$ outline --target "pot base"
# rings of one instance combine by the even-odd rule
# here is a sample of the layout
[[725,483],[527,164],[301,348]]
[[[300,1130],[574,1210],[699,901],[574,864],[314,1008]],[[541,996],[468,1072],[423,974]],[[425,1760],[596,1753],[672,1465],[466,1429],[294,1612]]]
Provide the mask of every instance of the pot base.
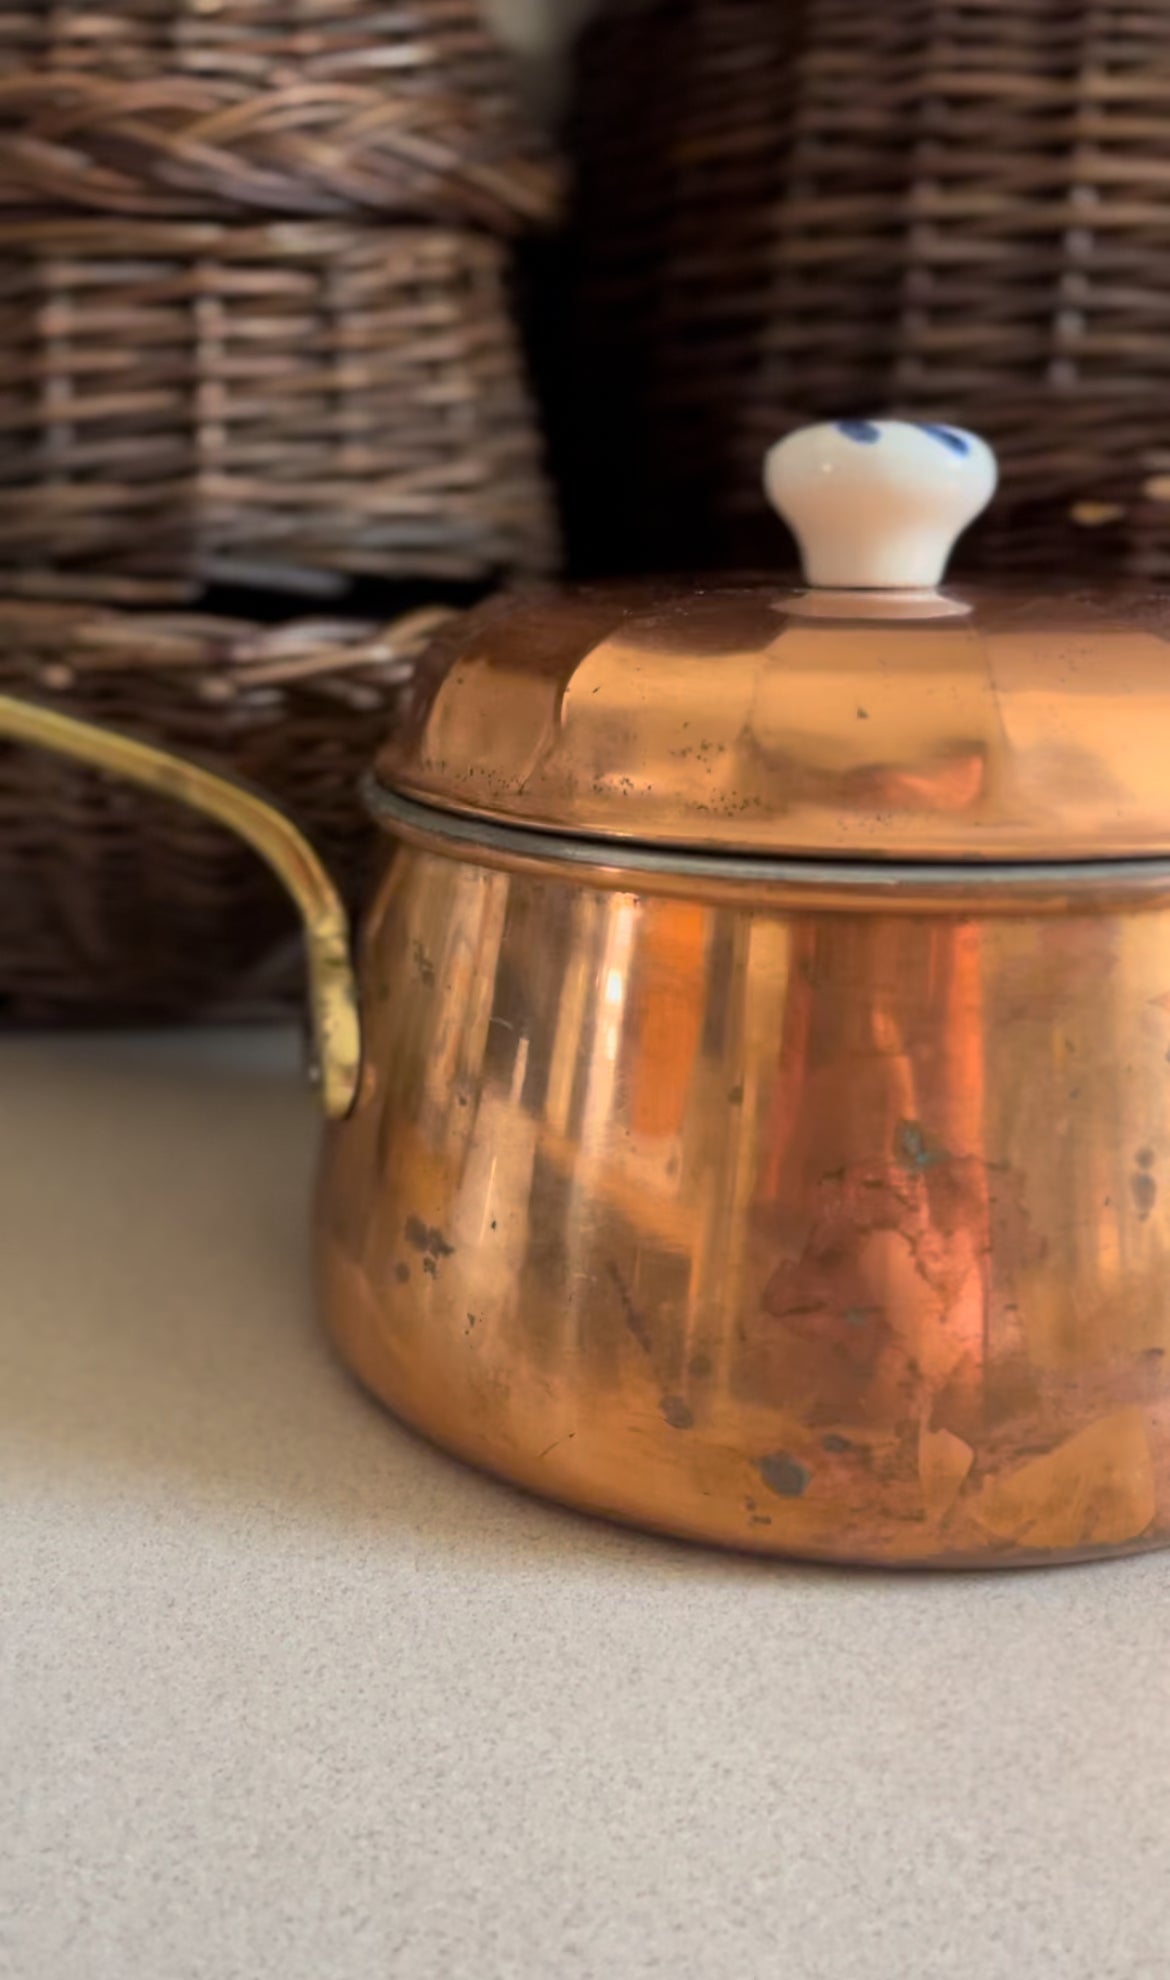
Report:
[[630,1381],[616,1394],[571,1392],[562,1369],[559,1385],[534,1361],[520,1362],[487,1315],[466,1306],[464,1293],[441,1300],[442,1270],[457,1281],[456,1251],[423,1276],[432,1291],[425,1316],[395,1272],[391,1290],[380,1299],[365,1273],[326,1241],[318,1259],[327,1329],[342,1360],[367,1390],[412,1428],[454,1456],[539,1497],[655,1534],[762,1555],[854,1566],[979,1570],[1078,1562],[1157,1548],[1170,1538],[1152,1511],[1157,1497],[1146,1413],[1129,1406],[1108,1411],[1049,1452],[1004,1465],[946,1433],[899,1431],[868,1436],[795,1425],[766,1403],[733,1400],[712,1385],[702,1417],[691,1402]]
[[[541,1451],[527,1452],[496,1440],[484,1425],[456,1420],[434,1391],[421,1396],[359,1328],[351,1332],[352,1312],[343,1300],[327,1329],[341,1361],[369,1394],[414,1433],[468,1466],[533,1496],[583,1515],[663,1538],[802,1564],[843,1568],[967,1573],[1083,1564],[1155,1551],[1170,1544],[1164,1530],[1061,1547],[1020,1545],[976,1529],[967,1546],[956,1546],[953,1534],[923,1520],[874,1522],[868,1534],[849,1527],[849,1511],[838,1506],[843,1529],[835,1534],[828,1524],[738,1489],[742,1478],[724,1494],[711,1482],[718,1474],[720,1453],[707,1442],[699,1457],[698,1478],[681,1482],[676,1464],[665,1467],[669,1487],[678,1492],[677,1504],[665,1504],[660,1491],[649,1489],[646,1471],[628,1471],[622,1484],[615,1483],[605,1451],[584,1438],[580,1452],[566,1450],[578,1437],[554,1438]],[[644,1446],[637,1455],[644,1466],[648,1454]]]

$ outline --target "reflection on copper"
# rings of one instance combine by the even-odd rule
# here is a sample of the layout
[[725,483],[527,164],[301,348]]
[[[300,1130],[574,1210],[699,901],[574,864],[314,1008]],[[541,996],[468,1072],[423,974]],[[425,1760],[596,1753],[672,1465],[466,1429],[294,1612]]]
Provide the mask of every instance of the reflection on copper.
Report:
[[[1164,905],[1009,911],[992,890],[906,911],[798,907],[714,885],[682,902],[648,873],[632,893],[549,859],[486,872],[473,860],[429,850],[420,827],[382,884],[363,966],[368,1073],[358,1108],[329,1135],[319,1206],[319,1271],[326,1314],[342,1352],[375,1391],[451,1449],[533,1488],[627,1520],[760,1551],[891,1562],[1016,1563],[1151,1545],[1170,1539],[1170,942]],[[447,1107],[431,1069],[440,1059],[454,1089]]]
[[378,772],[387,786],[452,810],[578,834],[692,847],[911,860],[1087,860],[1166,853],[1170,843],[1170,792],[1165,773],[1170,595],[950,588],[932,595],[822,593],[762,586],[693,591],[648,602],[623,594],[499,611],[462,622],[464,650],[449,644],[411,716],[384,745]]
[[705,946],[708,933],[707,920],[700,907],[683,901],[649,901],[644,904],[640,967],[634,984],[635,1009],[629,1044],[630,1125],[635,1136],[651,1138],[675,1136],[681,1129],[700,1035],[706,989]]
[[577,1130],[578,1144],[586,1161],[605,1160],[613,1127],[619,1053],[627,996],[630,965],[638,908],[632,897],[617,895],[605,920],[595,982],[598,990],[587,1009],[591,1022]]
[[530,1046],[527,1036],[515,1039],[507,1080],[489,1083],[480,1094],[445,1237],[450,1253],[437,1246],[433,1276],[437,1284],[439,1264],[461,1280],[469,1314],[482,1307],[495,1312],[499,1326],[507,1326],[513,1317],[520,1291],[519,1274],[528,1243],[528,1220],[524,1213],[529,1194],[536,1148],[536,1124],[524,1110],[522,1099]]

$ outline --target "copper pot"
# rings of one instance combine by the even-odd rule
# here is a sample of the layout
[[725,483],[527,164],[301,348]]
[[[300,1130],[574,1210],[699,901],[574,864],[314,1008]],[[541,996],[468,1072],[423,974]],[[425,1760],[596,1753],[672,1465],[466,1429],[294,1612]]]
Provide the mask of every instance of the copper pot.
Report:
[[769,483],[802,540],[805,587],[562,597],[483,612],[433,648],[409,723],[379,758],[368,788],[389,852],[361,943],[359,1045],[342,916],[326,879],[302,841],[260,801],[146,749],[9,701],[0,727],[170,789],[242,828],[283,874],[307,912],[328,1126],[317,1209],[317,1271],[326,1323],[347,1363],[400,1415],[472,1462],[568,1503],[660,1530],[768,1553],[892,1564],[1009,1565],[1129,1551],[1170,1540],[1170,791],[1170,600],[940,587],[945,551],[994,485],[987,449],[956,430],[849,422],[793,436],[770,457]]

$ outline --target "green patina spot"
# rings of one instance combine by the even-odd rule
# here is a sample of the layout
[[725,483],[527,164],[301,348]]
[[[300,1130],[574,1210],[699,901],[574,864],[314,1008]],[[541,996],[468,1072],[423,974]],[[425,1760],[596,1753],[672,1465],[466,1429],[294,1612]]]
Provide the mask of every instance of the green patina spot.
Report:
[[930,1146],[921,1125],[914,1121],[904,1121],[899,1124],[894,1136],[894,1151],[896,1159],[905,1166],[923,1171],[948,1159],[946,1151]]

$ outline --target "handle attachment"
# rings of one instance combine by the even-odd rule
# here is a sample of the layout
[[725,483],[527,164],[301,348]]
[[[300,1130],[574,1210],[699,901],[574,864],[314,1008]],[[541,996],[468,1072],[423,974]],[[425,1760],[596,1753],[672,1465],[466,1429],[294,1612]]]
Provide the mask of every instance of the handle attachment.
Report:
[[313,1026],[323,1105],[327,1118],[340,1119],[350,1111],[357,1090],[361,1058],[360,1027],[346,911],[322,863],[307,841],[277,807],[240,785],[158,748],[46,708],[0,693],[0,736],[78,760],[178,801],[222,823],[250,845],[279,878],[300,912],[306,941]]
[[994,452],[980,437],[956,427],[891,420],[848,419],[796,430],[769,449],[763,476],[768,498],[796,535],[809,585],[838,589],[920,590],[939,585],[957,538],[989,503],[999,478]]

